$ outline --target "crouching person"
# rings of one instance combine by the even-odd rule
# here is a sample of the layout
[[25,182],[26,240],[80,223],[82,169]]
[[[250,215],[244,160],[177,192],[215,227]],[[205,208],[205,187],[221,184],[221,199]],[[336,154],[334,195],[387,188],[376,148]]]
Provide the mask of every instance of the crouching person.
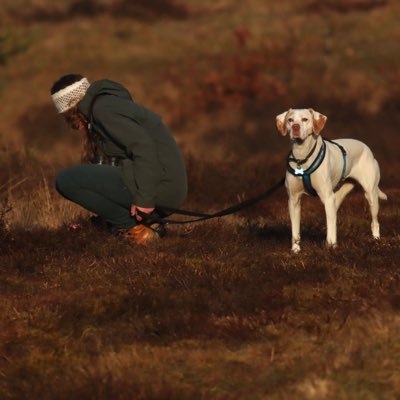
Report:
[[183,158],[174,139],[158,115],[135,102],[127,90],[118,83],[108,80],[100,80],[89,83],[85,77],[75,74],[63,75],[51,88],[51,96],[58,113],[64,116],[69,125],[82,133],[83,145],[82,164],[68,168],[60,172],[56,179],[56,188],[61,195],[90,211],[109,224],[113,233],[126,235],[139,244],[143,244],[157,237],[157,233],[162,231],[145,225],[141,214],[161,213],[160,206],[176,208],[182,204],[187,194],[187,180]]

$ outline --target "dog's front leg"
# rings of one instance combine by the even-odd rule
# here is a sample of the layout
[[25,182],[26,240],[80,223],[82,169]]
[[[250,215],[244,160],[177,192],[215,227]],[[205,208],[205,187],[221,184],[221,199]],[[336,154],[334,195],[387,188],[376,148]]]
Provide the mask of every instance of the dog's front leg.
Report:
[[293,194],[289,193],[289,199],[288,203],[289,213],[291,221],[292,237],[292,246],[291,250],[295,253],[298,253],[300,250],[300,230],[301,208],[301,194],[297,193]]
[[326,246],[333,248],[337,247],[337,210],[335,200],[335,196],[333,192],[327,195],[321,199],[324,204],[326,216],[327,231],[326,242]]

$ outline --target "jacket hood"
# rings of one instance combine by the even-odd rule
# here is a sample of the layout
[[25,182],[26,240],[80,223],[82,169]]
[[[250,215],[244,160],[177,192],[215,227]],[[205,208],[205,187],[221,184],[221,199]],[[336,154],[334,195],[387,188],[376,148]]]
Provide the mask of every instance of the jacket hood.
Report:
[[108,94],[116,96],[123,99],[132,100],[132,97],[126,88],[124,88],[121,84],[106,79],[104,80],[99,80],[91,83],[84,96],[82,100],[79,102],[78,107],[79,111],[83,113],[87,119],[88,118],[91,104],[94,98],[99,95],[104,94]]

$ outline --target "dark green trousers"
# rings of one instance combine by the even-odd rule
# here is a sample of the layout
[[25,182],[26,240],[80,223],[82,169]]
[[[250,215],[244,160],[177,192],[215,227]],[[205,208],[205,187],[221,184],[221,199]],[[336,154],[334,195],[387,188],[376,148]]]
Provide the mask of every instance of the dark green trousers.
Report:
[[78,166],[70,167],[61,171],[56,178],[56,189],[61,195],[79,205],[101,217],[112,225],[114,229],[125,228],[131,228],[137,224],[136,219],[130,215],[130,208],[133,202],[133,197],[124,182],[119,168],[108,165],[87,164],[83,164]]

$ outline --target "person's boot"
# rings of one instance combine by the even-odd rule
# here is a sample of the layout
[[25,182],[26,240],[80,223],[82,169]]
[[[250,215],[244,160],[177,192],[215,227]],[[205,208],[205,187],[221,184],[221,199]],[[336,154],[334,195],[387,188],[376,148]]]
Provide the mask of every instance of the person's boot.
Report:
[[145,245],[157,239],[165,236],[166,232],[165,227],[160,224],[152,224],[151,228],[141,224],[138,224],[132,228],[127,230],[122,234],[127,237],[131,237],[135,243],[141,245]]

